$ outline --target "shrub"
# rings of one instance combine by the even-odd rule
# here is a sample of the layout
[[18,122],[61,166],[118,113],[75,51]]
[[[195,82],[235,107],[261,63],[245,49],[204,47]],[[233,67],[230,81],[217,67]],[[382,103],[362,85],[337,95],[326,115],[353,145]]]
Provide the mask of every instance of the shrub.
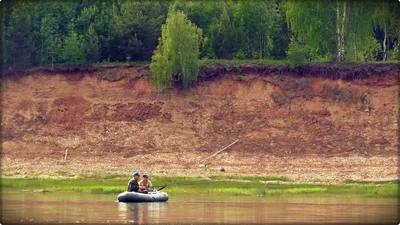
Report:
[[246,56],[243,50],[241,48],[235,55],[234,59],[241,60],[247,59],[246,58]]
[[307,45],[303,45],[299,44],[295,41],[292,40],[289,45],[289,48],[287,52],[288,58],[288,62],[291,67],[294,67],[303,65],[312,60],[312,55],[310,49]]
[[245,79],[243,75],[242,74],[242,69],[240,64],[238,62],[236,65],[236,69],[238,77],[239,82],[240,81],[243,81]]

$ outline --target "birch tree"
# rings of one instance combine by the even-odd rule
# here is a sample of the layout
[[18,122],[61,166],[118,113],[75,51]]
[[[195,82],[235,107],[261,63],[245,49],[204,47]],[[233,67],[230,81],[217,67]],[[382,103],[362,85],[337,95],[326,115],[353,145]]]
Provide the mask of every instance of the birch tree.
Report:
[[342,62],[344,61],[345,47],[345,32],[346,12],[347,2],[348,1],[344,0],[342,4],[340,1],[337,1],[336,12],[336,16],[337,36],[338,39],[337,42],[337,60],[338,62]]
[[[383,60],[388,60],[388,52],[389,48],[390,38],[397,35],[398,38],[400,30],[399,9],[397,2],[383,1],[376,2],[373,10],[372,19],[373,19],[375,28],[379,28],[383,30],[384,36],[382,43],[383,51]],[[398,31],[395,31],[398,26]]]
[[202,34],[202,30],[193,24],[191,22],[183,12],[173,12],[168,14],[166,24],[162,25],[162,33],[157,48],[154,53],[150,67],[152,79],[152,83],[158,88],[168,87],[174,75],[181,81],[184,87],[188,87],[191,82],[197,78],[200,69],[199,50]]
[[340,48],[340,39],[335,39],[338,34],[337,28],[338,24],[335,23],[337,17],[336,6],[332,1],[316,1],[308,0],[300,1],[288,0],[283,3],[286,11],[286,20],[289,27],[293,33],[292,41],[296,41],[304,45],[307,45],[310,50],[314,52],[317,56],[322,57],[331,58],[333,53],[335,52],[335,44],[339,50]]

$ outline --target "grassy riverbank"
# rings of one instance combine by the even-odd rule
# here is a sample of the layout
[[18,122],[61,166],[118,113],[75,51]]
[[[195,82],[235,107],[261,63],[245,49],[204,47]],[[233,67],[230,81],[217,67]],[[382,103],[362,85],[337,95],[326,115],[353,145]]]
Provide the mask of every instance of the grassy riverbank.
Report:
[[[154,186],[169,184],[164,190],[170,194],[181,194],[185,193],[229,195],[258,196],[291,195],[299,195],[316,193],[320,194],[343,195],[356,195],[376,197],[398,197],[398,181],[373,182],[347,181],[340,185],[310,184],[297,184],[283,177],[264,177],[225,175],[220,176],[200,177],[163,177],[155,176],[151,177]],[[124,177],[116,175],[110,175],[100,176],[92,175],[90,176],[80,176],[71,178],[65,177],[54,177],[44,178],[36,177],[2,178],[1,187],[3,192],[27,191],[38,192],[59,192],[64,191],[83,192],[105,194],[117,194],[125,190],[129,177]]]

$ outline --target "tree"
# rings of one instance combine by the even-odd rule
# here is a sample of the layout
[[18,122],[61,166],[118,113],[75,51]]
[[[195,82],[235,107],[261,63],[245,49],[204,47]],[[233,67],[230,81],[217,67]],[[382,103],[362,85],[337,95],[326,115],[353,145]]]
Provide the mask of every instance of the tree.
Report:
[[59,26],[58,24],[55,16],[51,14],[48,14],[42,19],[41,24],[40,32],[42,36],[42,43],[43,51],[42,64],[46,64],[51,63],[52,65],[57,62],[60,61],[59,58],[62,47],[62,37],[60,33]]
[[[217,58],[215,51],[219,51],[217,49],[213,49],[217,44],[213,43],[214,39],[213,37],[216,27],[218,27],[220,19],[224,9],[228,11],[229,16],[232,24],[232,13],[234,4],[231,0],[219,1],[202,1],[192,0],[194,1],[186,0],[176,0],[170,5],[169,10],[171,12],[176,11],[180,11],[184,13],[192,23],[201,28],[204,36],[201,47],[200,46],[201,57],[212,58]],[[224,49],[228,52],[233,51],[233,49]],[[233,41],[229,44],[233,46]],[[230,31],[233,35],[234,30]],[[231,26],[232,30],[235,27]]]
[[271,50],[273,47],[271,36],[273,25],[277,17],[277,7],[276,2],[271,0],[260,1],[248,0],[249,1],[239,0],[234,9],[234,17],[237,37],[236,48],[237,52],[241,49],[243,50],[248,58],[259,59],[268,58],[271,54]]
[[78,31],[83,33],[87,32],[89,28],[94,21],[95,20],[95,16],[99,14],[99,11],[97,5],[93,5],[84,8],[79,16],[76,21],[76,26]]
[[9,24],[6,28],[5,40],[4,41],[5,61],[8,66],[14,69],[21,68],[26,68],[32,65],[31,58],[33,50],[33,46],[31,32],[31,18],[29,12],[29,3],[19,2],[14,5],[14,6],[9,19]]
[[[315,60],[355,61],[388,59],[400,53],[400,4],[393,0],[366,0],[362,1],[348,0],[328,0],[324,1],[306,0],[236,0],[210,1],[186,0],[141,1],[117,0],[108,1],[96,0],[62,1],[48,1],[43,5],[30,0],[2,1],[2,31],[1,48],[4,69],[27,68],[33,66],[70,62],[91,63],[104,60],[115,61],[124,61],[129,58],[133,61],[146,61],[151,60],[166,20],[168,12],[180,11],[186,15],[189,21],[201,29],[204,36],[200,46],[200,57],[216,59],[263,59],[267,58],[284,59],[290,52],[290,60],[309,62]],[[74,21],[72,31],[70,27],[70,21]],[[72,59],[64,58],[70,54]]]
[[161,26],[165,21],[167,10],[165,3],[157,1],[146,1],[142,2],[134,1],[124,1],[120,6],[120,10],[118,7],[114,7],[112,20],[113,25],[110,30],[110,34],[109,41],[113,48],[108,50],[113,59],[123,61],[129,56],[132,60],[149,60],[153,52],[157,46],[157,40],[161,33]]
[[[314,52],[317,57],[327,57],[336,55],[336,60],[340,62],[347,61],[360,61],[367,58],[371,59],[376,58],[381,47],[383,50],[385,59],[390,37],[394,32],[399,17],[398,10],[398,3],[386,1],[352,1],[348,0],[314,1],[308,0],[300,1],[286,0],[285,3],[287,21],[294,34],[294,40],[305,43],[310,46],[309,50]],[[380,47],[374,34],[374,26],[383,30],[382,46]]]
[[345,47],[345,33],[346,11],[347,4],[346,0],[344,0],[343,3],[337,1],[336,12],[336,18],[337,38],[337,61],[342,62],[344,61]]
[[153,84],[158,88],[169,86],[171,80],[174,75],[181,81],[184,87],[187,87],[191,82],[197,78],[200,69],[199,50],[202,34],[202,30],[193,24],[188,19],[184,13],[180,12],[170,12],[166,21],[166,24],[162,25],[162,33],[157,48],[152,57],[152,61],[150,67]]
[[98,36],[94,29],[92,25],[90,25],[88,29],[85,33],[81,38],[83,41],[83,48],[85,63],[88,63],[97,62],[99,58],[100,50]]
[[384,36],[382,41],[383,55],[383,60],[387,60],[389,57],[388,53],[390,46],[389,46],[391,38],[395,37],[400,31],[396,32],[396,28],[398,28],[398,24],[400,26],[399,5],[397,2],[389,1],[379,1],[374,4],[372,17],[374,24],[375,28],[380,28],[382,31]]
[[348,18],[346,24],[346,32],[345,36],[346,38],[345,47],[346,51],[344,57],[345,61],[360,61],[373,57],[379,52],[379,44],[374,37],[372,15],[371,11],[373,11],[374,3],[370,1],[358,2],[360,1],[348,1],[348,13],[347,11]]
[[68,29],[69,30],[69,34],[68,35],[65,39],[65,43],[63,49],[63,57],[66,63],[78,65],[76,64],[82,64],[84,61],[84,53],[82,47],[82,42],[79,38],[79,37],[77,33],[74,29],[74,24],[75,23],[71,22]]
[[[320,58],[331,58],[334,53],[338,43],[336,37],[336,6],[335,1],[323,1],[301,0],[303,1],[285,0],[284,4],[286,11],[286,20],[289,27],[293,32],[293,41],[297,41],[308,46],[307,48]],[[336,52],[340,52],[338,48]]]
[[113,20],[113,14],[115,6],[114,2],[108,1],[102,1],[98,8],[99,8],[100,12],[96,16],[92,24],[95,32],[96,32],[98,36],[99,46],[99,56],[98,60],[103,60],[109,57],[111,49],[114,47],[111,41],[108,40],[113,40],[112,37],[112,27],[114,23]]
[[221,15],[219,21],[214,23],[210,25],[210,45],[218,58],[228,59],[232,58],[233,50],[233,43],[234,39],[233,32],[233,27],[230,20],[230,16],[226,7],[224,7]]
[[271,36],[273,44],[273,48],[271,51],[271,57],[275,58],[276,59],[285,59],[287,56],[286,52],[288,48],[291,35],[291,32],[286,22],[286,19],[284,6],[282,0],[278,0],[277,3],[278,5],[277,18],[273,26]]

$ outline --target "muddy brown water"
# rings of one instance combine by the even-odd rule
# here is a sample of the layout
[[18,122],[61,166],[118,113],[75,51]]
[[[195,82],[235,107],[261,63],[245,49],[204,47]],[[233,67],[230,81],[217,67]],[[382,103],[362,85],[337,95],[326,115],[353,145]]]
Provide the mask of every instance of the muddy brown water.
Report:
[[370,223],[388,223],[399,224],[398,212],[399,206],[396,198],[370,198],[338,196],[306,195],[300,196],[266,197],[231,196],[220,196],[200,195],[196,196],[170,195],[170,200],[165,203],[116,203],[116,195],[112,195],[73,193],[2,193],[2,210],[1,223],[6,224],[10,222],[23,223],[36,223],[40,224],[49,223],[149,223],[251,223],[355,223],[363,224]]

